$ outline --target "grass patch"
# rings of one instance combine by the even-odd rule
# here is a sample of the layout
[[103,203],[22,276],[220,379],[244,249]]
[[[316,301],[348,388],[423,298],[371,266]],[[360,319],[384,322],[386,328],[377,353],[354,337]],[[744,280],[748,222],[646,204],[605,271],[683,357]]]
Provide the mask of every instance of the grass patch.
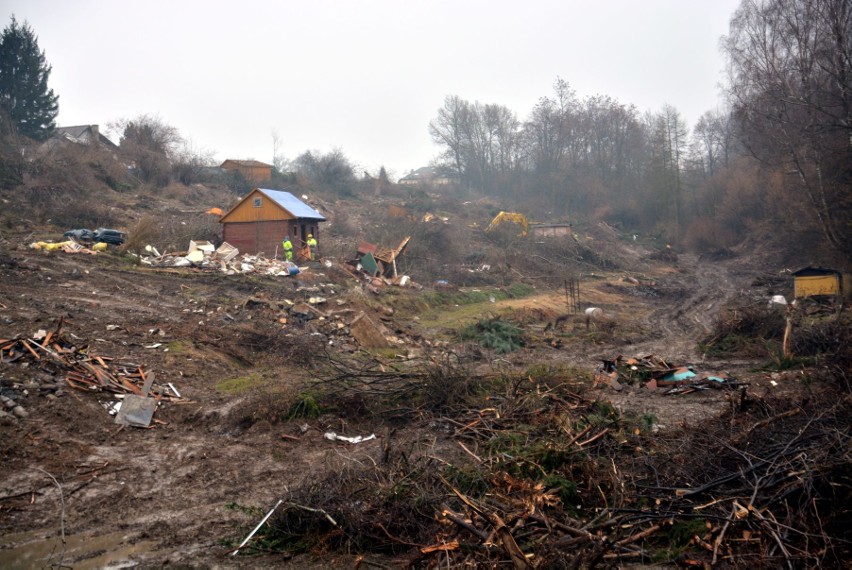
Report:
[[182,340],[175,340],[177,341],[172,341],[166,344],[166,347],[169,352],[175,355],[185,354],[191,351],[194,347],[192,341]]
[[459,290],[436,290],[427,292],[420,296],[422,302],[431,307],[461,306],[509,299],[526,297],[534,293],[535,289],[528,285],[521,283],[514,283],[504,288],[483,288]]
[[308,392],[301,392],[291,406],[287,416],[287,420],[300,419],[312,419],[320,416],[324,411],[315,394]]
[[261,386],[265,383],[262,377],[258,374],[249,374],[251,375],[223,380],[217,383],[215,387],[218,392],[229,394],[243,394],[251,390]]

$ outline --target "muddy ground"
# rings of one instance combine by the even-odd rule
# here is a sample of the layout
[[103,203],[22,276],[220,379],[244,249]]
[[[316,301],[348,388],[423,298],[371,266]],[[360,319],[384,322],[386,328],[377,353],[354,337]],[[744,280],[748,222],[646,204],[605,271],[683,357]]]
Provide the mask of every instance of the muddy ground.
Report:
[[[383,452],[383,425],[353,422],[326,415],[309,421],[267,421],[262,410],[276,408],[267,399],[270,384],[283,401],[294,397],[310,376],[296,363],[300,344],[313,335],[333,350],[350,351],[355,341],[323,335],[315,324],[301,325],[288,318],[281,307],[322,294],[336,310],[376,312],[420,290],[368,293],[347,273],[316,264],[295,279],[139,267],[116,256],[34,252],[8,242],[0,245],[0,338],[8,339],[61,328],[61,334],[98,355],[141,365],[178,389],[183,399],[159,407],[151,430],[117,426],[103,407],[109,395],[72,389],[36,364],[0,364],[3,393],[18,399],[28,416],[0,425],[0,568],[22,568],[61,563],[78,568],[179,564],[259,567],[286,564],[279,556],[233,558],[228,554],[284,492],[355,462],[371,462]],[[704,370],[723,370],[751,383],[754,391],[772,390],[769,376],[750,372],[755,361],[715,362],[697,352],[696,340],[706,334],[721,307],[732,298],[764,295],[750,287],[759,272],[742,261],[706,262],[685,254],[675,263],[651,262],[637,248],[635,268],[583,277],[582,304],[602,308],[608,321],[586,324],[581,316],[571,316],[554,329],[545,326],[566,309],[561,291],[542,289],[530,297],[483,304],[482,314],[532,315],[526,325],[535,340],[517,354],[484,357],[480,367],[521,367],[533,362],[559,364],[591,372],[602,358],[656,354]],[[589,386],[590,394],[626,410],[654,415],[662,426],[696,422],[728,407],[724,391],[670,397],[628,386],[620,392]],[[442,330],[421,327],[411,314],[399,310],[382,321],[400,339],[399,350],[419,353],[441,351]],[[448,436],[427,425],[396,434],[397,443],[441,451]],[[353,565],[357,557],[331,554],[295,560],[297,566]],[[351,435],[378,434],[377,438],[354,446],[324,439],[328,429]],[[607,335],[598,333],[608,322],[612,329]]]

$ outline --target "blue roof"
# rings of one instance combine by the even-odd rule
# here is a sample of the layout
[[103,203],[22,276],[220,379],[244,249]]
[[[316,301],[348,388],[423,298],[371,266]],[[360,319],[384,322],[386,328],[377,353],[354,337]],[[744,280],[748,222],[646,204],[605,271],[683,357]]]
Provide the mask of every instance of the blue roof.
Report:
[[259,191],[266,195],[280,206],[298,218],[310,218],[325,221],[326,218],[290,193],[283,191],[259,188]]

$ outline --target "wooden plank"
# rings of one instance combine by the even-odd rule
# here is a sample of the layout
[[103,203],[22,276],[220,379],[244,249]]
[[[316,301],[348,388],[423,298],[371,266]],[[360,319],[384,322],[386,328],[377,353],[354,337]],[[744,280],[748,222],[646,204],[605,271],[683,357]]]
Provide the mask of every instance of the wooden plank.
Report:
[[144,396],[148,396],[154,381],[155,377],[154,372],[149,372],[145,381],[142,388],[141,393]]
[[137,395],[143,395],[141,389],[137,386],[125,378],[121,378],[121,385],[131,392]]
[[41,357],[33,349],[30,345],[27,340],[22,340],[23,344],[26,348],[36,359],[40,360]]

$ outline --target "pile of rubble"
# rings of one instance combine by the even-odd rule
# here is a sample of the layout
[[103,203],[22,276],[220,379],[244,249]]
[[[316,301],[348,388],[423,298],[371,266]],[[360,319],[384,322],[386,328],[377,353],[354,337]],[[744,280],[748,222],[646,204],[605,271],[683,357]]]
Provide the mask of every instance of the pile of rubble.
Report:
[[734,389],[745,385],[725,373],[696,373],[692,366],[676,366],[659,356],[655,355],[627,358],[620,355],[611,360],[602,360],[602,365],[595,373],[595,384],[606,385],[617,391],[621,391],[624,385],[638,386],[650,390],[662,390],[663,395],[683,394],[710,389]]

